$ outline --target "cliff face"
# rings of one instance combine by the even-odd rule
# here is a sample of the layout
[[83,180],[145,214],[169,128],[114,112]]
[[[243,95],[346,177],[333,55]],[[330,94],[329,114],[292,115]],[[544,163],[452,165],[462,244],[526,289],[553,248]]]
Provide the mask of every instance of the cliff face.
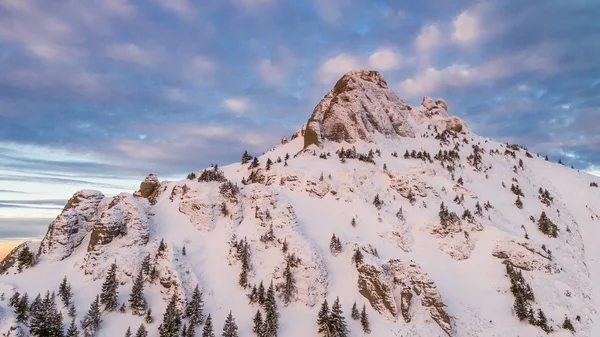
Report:
[[98,217],[98,207],[104,196],[100,191],[83,190],[75,193],[72,198],[68,201],[60,215],[49,225],[47,233],[40,244],[39,255],[46,255],[54,259],[61,260],[70,256],[75,248],[79,246],[87,235],[91,230]]
[[315,108],[307,124],[304,137],[304,146],[306,147],[312,144],[321,145],[324,140],[353,143],[358,140],[372,141],[371,135],[376,132],[388,136],[415,137],[415,131],[408,122],[409,116],[409,107],[388,87],[386,82],[377,71],[359,70],[345,74]]

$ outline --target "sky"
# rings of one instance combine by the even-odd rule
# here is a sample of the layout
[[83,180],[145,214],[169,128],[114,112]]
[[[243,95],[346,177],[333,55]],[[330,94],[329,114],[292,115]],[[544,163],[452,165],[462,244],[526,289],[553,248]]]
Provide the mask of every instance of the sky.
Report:
[[474,132],[497,140],[524,145],[533,151],[600,176],[600,20],[600,1],[583,0],[399,1],[365,0],[144,0],[62,1],[0,0],[0,242],[13,244],[28,238],[41,238],[66,201],[78,189],[100,189],[107,195],[134,191],[149,172],[156,172],[160,179],[179,179],[212,163],[227,164],[238,160],[245,149],[254,154],[262,153],[301,127],[317,104],[341,75],[352,69],[367,68],[380,71],[388,83],[407,103],[418,105],[424,95],[447,100],[450,113],[463,118]]

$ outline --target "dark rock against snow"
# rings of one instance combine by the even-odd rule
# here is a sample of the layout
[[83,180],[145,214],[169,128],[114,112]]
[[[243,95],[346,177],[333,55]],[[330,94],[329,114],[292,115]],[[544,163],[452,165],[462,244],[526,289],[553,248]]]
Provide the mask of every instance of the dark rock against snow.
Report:
[[49,225],[47,233],[41,242],[38,255],[52,255],[56,258],[61,260],[71,255],[74,249],[80,245],[85,237],[92,229],[94,224],[98,218],[98,209],[100,202],[104,199],[104,195],[100,191],[82,190],[75,193],[67,203],[59,216]]
[[356,70],[347,73],[337,82],[335,86],[321,101],[315,108],[307,124],[304,136],[304,147],[314,144],[320,146],[324,140],[353,143],[359,140],[372,142],[372,134],[376,132],[388,136],[415,137],[415,131],[407,122],[409,115],[409,108],[387,85],[384,79],[377,71],[367,70]]
[[160,183],[157,177],[154,173],[150,173],[140,185],[139,190],[134,193],[134,196],[139,197],[148,198],[155,195],[158,191],[158,186],[159,188]]

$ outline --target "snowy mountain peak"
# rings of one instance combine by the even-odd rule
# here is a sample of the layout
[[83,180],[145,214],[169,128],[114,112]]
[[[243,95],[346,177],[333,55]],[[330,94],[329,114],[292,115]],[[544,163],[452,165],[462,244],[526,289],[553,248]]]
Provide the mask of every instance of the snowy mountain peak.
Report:
[[[315,336],[359,337],[369,336],[534,337],[600,336],[600,244],[600,200],[598,178],[549,161],[516,144],[499,143],[472,133],[461,119],[450,115],[445,100],[424,97],[419,107],[403,103],[376,71],[360,70],[346,73],[315,109],[309,121],[297,132],[262,155],[242,154],[240,162],[197,170],[180,181],[160,181],[154,173],[143,179],[137,192],[106,196],[96,191],[77,191],[39,242],[23,242],[0,263],[0,332],[13,331],[15,336],[60,336],[70,320],[88,336],[104,337],[123,336],[129,327],[148,337],[181,336],[184,323],[190,337],[238,324],[240,336],[294,337]],[[44,306],[29,302],[39,294]],[[66,305],[65,288],[72,292]],[[59,290],[56,302],[50,293]],[[98,326],[87,324],[96,319]]]
[[373,142],[373,134],[381,134],[387,138],[402,137],[413,138],[431,125],[438,125],[446,129],[453,129],[458,132],[466,130],[466,124],[458,118],[450,116],[447,111],[448,107],[446,102],[441,99],[435,101],[428,97],[424,97],[421,106],[414,108],[407,104],[390,88],[379,72],[371,70],[353,70],[342,76],[316,107],[302,132],[304,136],[304,148],[314,144],[320,147],[327,140],[339,143],[344,142],[353,143],[358,140]]

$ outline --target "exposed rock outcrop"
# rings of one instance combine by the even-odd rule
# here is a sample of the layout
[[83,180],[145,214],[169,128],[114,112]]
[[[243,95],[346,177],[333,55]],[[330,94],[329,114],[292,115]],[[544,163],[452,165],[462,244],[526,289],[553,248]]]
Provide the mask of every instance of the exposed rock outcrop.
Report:
[[143,205],[129,193],[122,193],[112,198],[111,202],[101,204],[100,209],[100,215],[98,220],[94,225],[91,234],[84,263],[86,273],[96,276],[102,275],[102,271],[95,268],[98,264],[99,260],[110,261],[117,256],[121,259],[135,261],[141,258],[138,253],[136,247],[144,246],[148,243],[149,237],[149,216]]
[[360,294],[369,301],[373,309],[383,316],[391,319],[396,317],[398,311],[397,306],[392,293],[391,288],[385,275],[380,269],[373,265],[364,262],[358,269],[359,274],[358,279],[358,289]]
[[137,197],[147,198],[156,197],[160,183],[157,177],[154,173],[150,173],[140,185],[140,189],[133,194]]
[[417,298],[420,299],[420,305],[431,317],[448,336],[452,336],[453,331],[451,321],[436,285],[430,277],[415,263],[395,259],[390,261],[384,266],[387,276],[393,285],[396,297],[400,298],[401,304],[402,314],[405,321],[409,322],[412,318],[414,302],[413,299]]
[[356,70],[345,74],[315,108],[307,124],[304,136],[304,147],[314,144],[320,146],[324,140],[353,143],[359,140],[372,142],[372,134],[376,132],[388,136],[415,137],[415,131],[408,121],[409,117],[409,107],[388,87],[386,82],[378,72],[369,70]]
[[94,224],[98,218],[98,207],[104,196],[101,192],[90,190],[82,190],[75,193],[67,203],[58,217],[49,225],[48,230],[40,245],[38,255],[49,255],[57,259],[61,260],[71,255],[74,249],[78,247],[82,242],[87,234],[92,230]]

